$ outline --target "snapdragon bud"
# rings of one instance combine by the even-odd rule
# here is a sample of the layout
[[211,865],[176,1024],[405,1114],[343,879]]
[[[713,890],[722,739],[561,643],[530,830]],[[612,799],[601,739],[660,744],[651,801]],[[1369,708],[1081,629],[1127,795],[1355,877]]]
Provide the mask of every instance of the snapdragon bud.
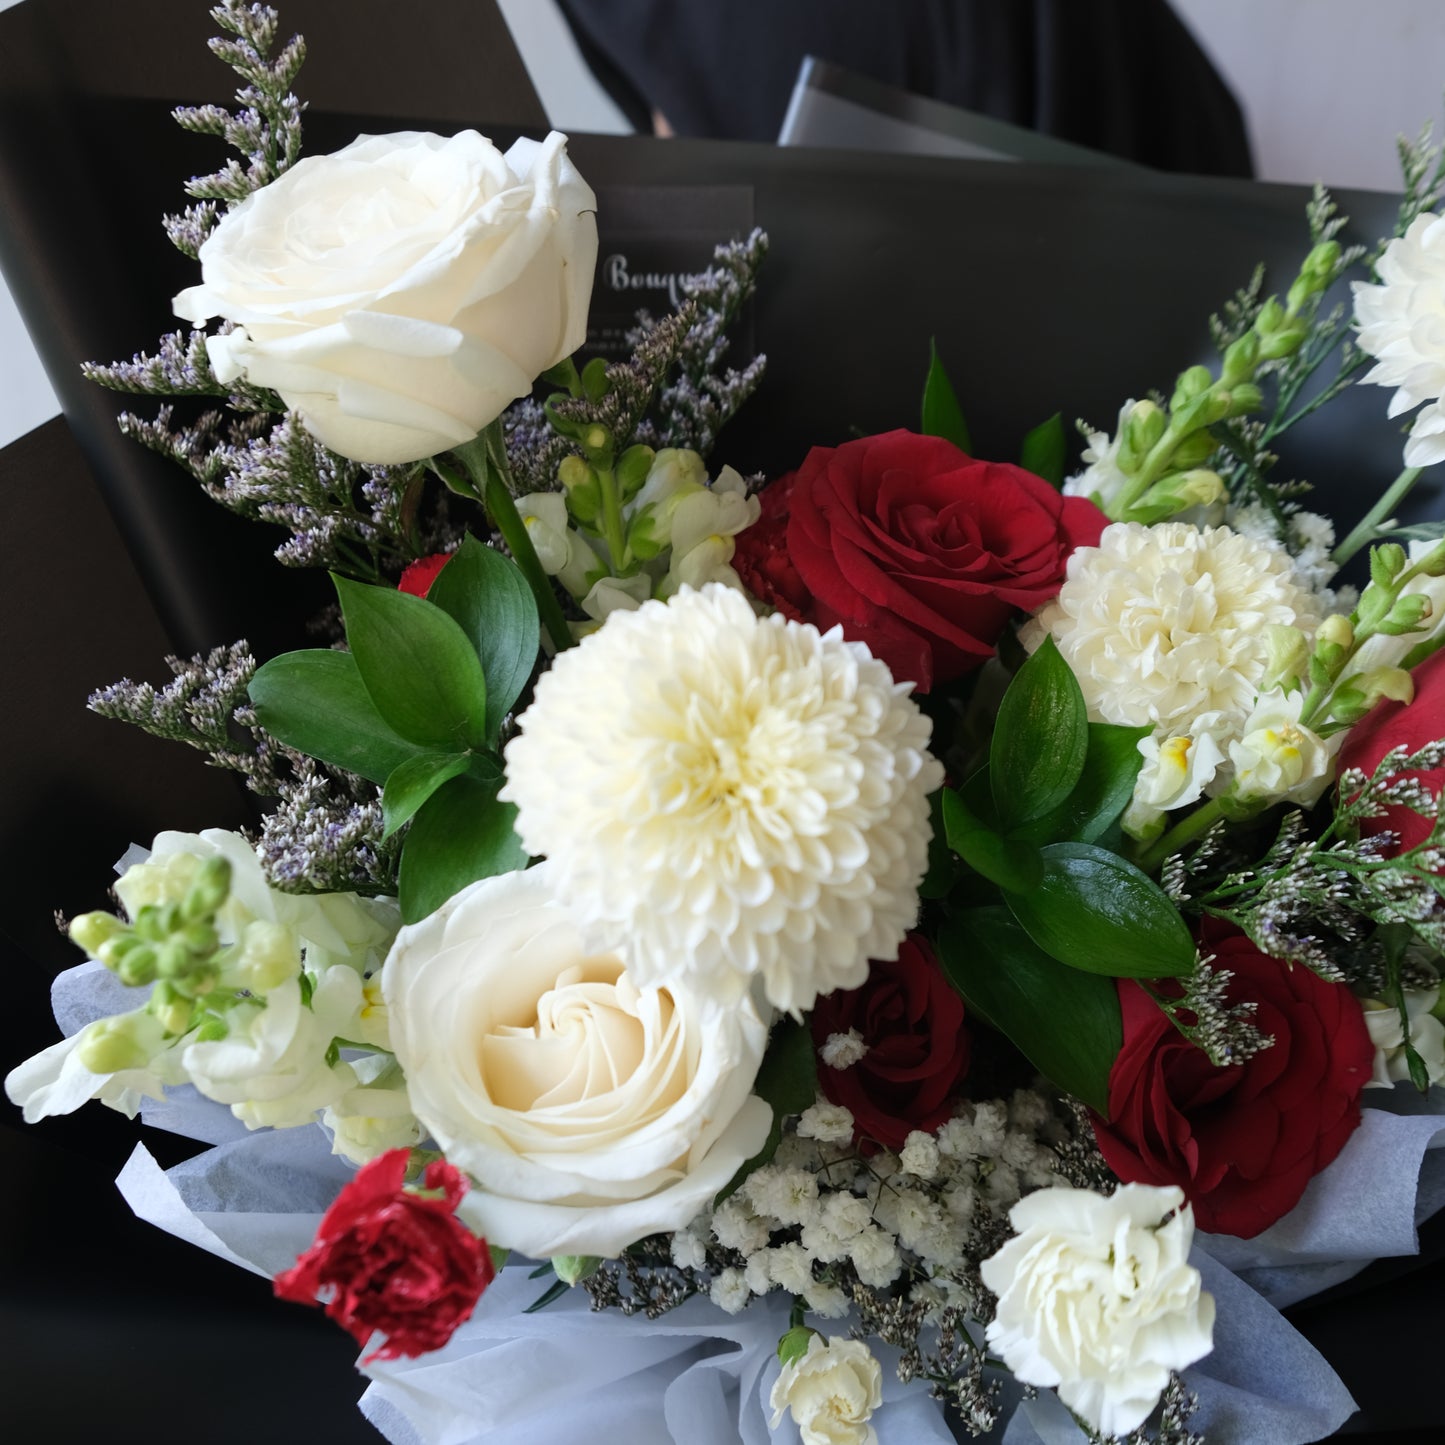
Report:
[[639,491],[650,473],[656,454],[653,448],[642,444],[637,444],[628,448],[617,461],[616,474],[620,498],[623,504],[629,502]]
[[1222,370],[1220,379],[1223,385],[1231,388],[1252,377],[1260,355],[1260,337],[1253,331],[1249,331],[1228,346],[1224,353]]
[[1421,624],[1432,615],[1432,603],[1427,595],[1419,593],[1407,593],[1399,597],[1387,615],[1378,625],[1378,631],[1387,635],[1396,636],[1419,629]]
[[1352,725],[1385,699],[1408,704],[1414,697],[1414,684],[1410,673],[1398,667],[1380,667],[1361,674],[1355,674],[1345,678],[1331,699],[1330,715],[1334,722]]
[[1372,581],[1382,587],[1388,587],[1403,570],[1407,564],[1407,555],[1405,549],[1397,543],[1387,542],[1373,547],[1370,553],[1369,562]]
[[1263,629],[1267,653],[1266,667],[1260,687],[1264,693],[1277,688],[1290,689],[1299,683],[1307,669],[1310,651],[1306,638],[1299,628],[1278,624],[1269,624]]
[[564,489],[567,510],[580,525],[593,527],[602,513],[602,496],[600,483],[594,471],[582,457],[572,453],[565,457],[558,467],[558,479]]
[[1176,410],[1207,392],[1214,385],[1214,377],[1207,367],[1196,365],[1181,373],[1176,382],[1176,387],[1171,403],[1171,408]]
[[96,1021],[83,1030],[76,1052],[81,1065],[95,1074],[108,1074],[147,1067],[152,1056],[143,1039],[144,1027],[138,1015],[126,1014]]
[[1256,413],[1263,409],[1263,395],[1259,386],[1251,382],[1240,382],[1232,387],[1228,394],[1229,415],[1236,416]]
[[232,877],[232,865],[224,857],[212,856],[202,861],[180,904],[180,913],[185,922],[194,922],[215,914],[226,902],[230,892]]
[[1418,574],[1430,577],[1439,577],[1445,574],[1445,541],[1441,541],[1428,551],[1413,566]]
[[1262,305],[1254,323],[1255,330],[1262,338],[1277,331],[1285,324],[1286,312],[1275,296],[1271,296]]
[[242,986],[252,993],[263,995],[290,979],[300,970],[301,960],[296,940],[288,929],[279,924],[264,920],[254,920],[246,925],[239,958],[234,965]]
[[1233,405],[1230,393],[1221,391],[1211,391],[1200,395],[1182,405],[1175,408],[1173,427],[1177,433],[1186,434],[1201,430],[1227,418],[1232,413]]
[[102,946],[124,931],[125,925],[113,915],[102,911],[96,911],[80,915],[73,919],[69,926],[69,937],[91,957],[97,957]]
[[1308,335],[1308,329],[1301,327],[1284,327],[1262,338],[1260,349],[1260,361],[1280,360],[1297,352]]
[[1168,420],[1162,409],[1153,401],[1146,400],[1134,403],[1122,427],[1117,462],[1126,475],[1135,473],[1145,457],[1162,438],[1167,428]]

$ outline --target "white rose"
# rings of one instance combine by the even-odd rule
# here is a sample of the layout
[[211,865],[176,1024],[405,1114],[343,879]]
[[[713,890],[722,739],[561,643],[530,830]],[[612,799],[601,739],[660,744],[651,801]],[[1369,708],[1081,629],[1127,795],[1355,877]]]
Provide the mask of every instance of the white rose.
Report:
[[1144,1423],[1174,1371],[1196,1362],[1212,1349],[1214,1298],[1201,1290],[1200,1273],[1187,1263],[1194,1221],[1180,1189],[1129,1184],[1108,1197],[1077,1188],[1047,1188],[1026,1196],[1009,1211],[1017,1235],[980,1266],[984,1284],[998,1296],[997,1315],[987,1328],[987,1340],[1022,1383],[1056,1387],[1060,1399],[1093,1427],[1107,1435],[1126,1434]]
[[237,328],[208,342],[217,377],[275,389],[323,444],[357,461],[381,464],[414,461],[470,440],[544,371],[570,354],[583,342],[596,254],[595,196],[566,158],[564,137],[554,132],[542,143],[521,139],[504,155],[473,130],[449,138],[414,132],[362,138],[333,155],[307,158],[231,210],[201,248],[202,282],[175,297],[175,313],[196,325],[221,315]]
[[771,1427],[776,1430],[786,1409],[790,1412],[801,1433],[803,1445],[877,1445],[877,1433],[869,1421],[882,1402],[882,1372],[878,1362],[863,1342],[844,1338],[826,1339],[813,1333],[805,1353],[784,1366],[770,1394]]
[[615,955],[586,953],[577,921],[552,891],[549,863],[526,871],[483,880],[460,892],[429,918],[402,930],[382,972],[393,1046],[406,1078],[413,1111],[451,1161],[478,1181],[462,1207],[468,1223],[495,1243],[538,1257],[568,1254],[614,1256],[645,1235],[684,1228],[761,1146],[771,1125],[771,1109],[750,1093],[766,1044],[766,1027],[747,1001],[726,1010],[707,1005],[684,987],[637,989]]

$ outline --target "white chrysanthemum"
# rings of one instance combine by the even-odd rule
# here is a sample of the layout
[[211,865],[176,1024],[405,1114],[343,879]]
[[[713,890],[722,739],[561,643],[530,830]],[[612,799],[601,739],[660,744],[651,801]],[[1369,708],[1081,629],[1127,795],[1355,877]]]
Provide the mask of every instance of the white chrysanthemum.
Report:
[[759,977],[771,1004],[794,1013],[810,1008],[818,994],[862,984],[871,958],[892,959],[915,918],[929,835],[927,795],[942,783],[942,768],[927,752],[931,723],[865,648],[779,616],[757,618],[744,595],[717,584],[612,616],[601,630],[555,660],[506,753],[508,780],[501,796],[518,807],[517,831],[527,849],[551,860],[559,894],[598,935],[623,948],[639,985],[679,983],[724,999],[737,998]]
[[1355,314],[1360,348],[1378,360],[1362,381],[1397,388],[1387,411],[1392,418],[1420,406],[1403,456],[1407,466],[1424,467],[1445,460],[1445,292],[1445,215],[1425,214],[1415,218],[1403,236],[1391,241],[1377,266],[1381,284],[1354,283]]
[[1049,633],[1080,683],[1092,719],[1131,726],[1155,725],[1169,733],[1186,731],[1198,715],[1215,710],[1244,718],[1252,708],[1269,660],[1265,628],[1273,623],[1312,632],[1318,621],[1317,603],[1295,580],[1290,557],[1282,547],[1246,538],[1224,527],[1201,530],[1186,523],[1168,522],[1150,526],[1119,522],[1104,529],[1099,546],[1078,548],[1069,558],[1065,582],[1057,598],[1045,606],[1026,627],[1023,641],[1032,649]]

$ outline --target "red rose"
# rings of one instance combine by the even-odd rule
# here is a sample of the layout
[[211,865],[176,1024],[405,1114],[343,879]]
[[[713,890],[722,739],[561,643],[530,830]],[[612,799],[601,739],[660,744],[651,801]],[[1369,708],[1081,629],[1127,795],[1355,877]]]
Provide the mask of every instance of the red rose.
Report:
[[934,1131],[949,1118],[956,1087],[968,1071],[969,1053],[962,1001],[948,983],[923,936],[910,933],[902,943],[897,962],[872,961],[868,980],[857,989],[834,992],[819,999],[812,1015],[813,1039],[820,1050],[831,1035],[856,1030],[867,1048],[862,1058],[843,1070],[819,1064],[819,1084],[825,1097],[853,1113],[856,1140],[901,1149],[911,1130]]
[[424,599],[437,576],[451,559],[451,553],[438,553],[414,561],[405,568],[398,583],[398,590]]
[[454,1209],[468,1186],[462,1174],[441,1160],[427,1165],[423,1194],[402,1188],[409,1150],[395,1148],[364,1166],[342,1191],[321,1221],[314,1245],[273,1282],[278,1297],[312,1305],[321,1291],[331,1290],[325,1312],[364,1345],[376,1330],[388,1339],[362,1363],[419,1355],[441,1347],[471,1314],[480,1296],[495,1275],[487,1244],[455,1218]]
[[1077,546],[1096,544],[1107,519],[1085,498],[1064,498],[1043,480],[1016,466],[974,460],[945,440],[900,430],[810,452],[799,470],[763,491],[761,519],[737,537],[734,567],[752,594],[791,617],[826,629],[841,623],[845,638],[866,644],[900,681],[913,681],[921,692],[971,671],[993,655],[997,640],[1016,610],[1032,611],[1057,594],[1068,556]]
[[1257,1001],[1256,1023],[1274,1044],[1241,1064],[1219,1068],[1181,1034],[1137,982],[1118,981],[1125,1039],[1109,1081],[1110,1120],[1094,1119],[1095,1136],[1110,1167],[1123,1181],[1182,1187],[1202,1229],[1251,1238],[1280,1218],[1297,1203],[1311,1178],[1334,1159],[1360,1121],[1359,1094],[1371,1075],[1374,1052],[1359,1002],[1345,985],[1326,982],[1303,966],[1291,967],[1260,952],[1243,934],[1231,932],[1211,945],[1221,967],[1232,972],[1229,1001]]
[[[1370,777],[1387,752],[1402,746],[1412,752],[1445,736],[1445,651],[1435,653],[1412,672],[1416,692],[1410,704],[1387,702],[1376,706],[1348,732],[1340,757],[1339,769],[1358,768]],[[1403,806],[1394,806],[1377,818],[1364,820],[1360,831],[1368,837],[1388,829],[1398,835],[1400,842],[1396,852],[1407,850],[1427,840],[1433,821]],[[1417,778],[1435,795],[1445,786],[1445,768],[1396,775]]]

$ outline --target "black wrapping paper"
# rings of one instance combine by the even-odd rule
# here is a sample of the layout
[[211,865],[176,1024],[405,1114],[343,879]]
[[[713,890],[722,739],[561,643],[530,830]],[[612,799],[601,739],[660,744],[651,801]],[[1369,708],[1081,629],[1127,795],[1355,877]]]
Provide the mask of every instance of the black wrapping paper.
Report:
[[[207,26],[162,33],[197,74],[132,68],[158,32],[111,28],[112,80],[61,85],[51,51],[12,44],[38,0],[0,16],[0,256],[65,408],[70,433],[55,423],[5,451],[0,467],[11,560],[5,571],[4,927],[11,1000],[0,1035],[4,1068],[55,1040],[43,1006],[48,977],[76,956],[48,928],[50,910],[98,907],[109,861],[159,826],[235,825],[247,802],[190,755],[84,714],[84,691],[128,672],[161,681],[163,652],[194,650],[250,632],[262,653],[296,643],[319,579],[285,572],[268,556],[278,537],[224,515],[177,473],[113,432],[117,400],[77,379],[80,360],[125,357],[169,327],[168,298],[194,274],[158,232],[157,215],[180,204],[179,180],[215,165],[215,153],[168,120],[169,103],[221,96],[229,78],[199,47]],[[744,187],[773,242],[752,319],[755,344],[771,358],[764,388],[723,436],[715,460],[771,474],[796,465],[810,445],[914,422],[930,336],[936,337],[970,418],[979,455],[1012,457],[1025,430],[1055,410],[1110,430],[1119,406],[1212,354],[1205,319],[1264,260],[1283,285],[1306,245],[1301,189],[1123,173],[1080,172],[723,144],[577,137],[572,154],[597,188]],[[266,1285],[133,1222],[109,1185],[136,1131],[102,1107],[25,1132],[7,1104],[4,1129],[3,1392],[7,1422],[42,1440],[337,1442],[377,1438],[348,1404],[360,1391],[350,1340],[314,1315],[269,1301]],[[1441,1420],[1428,1368],[1441,1275],[1437,1267],[1301,1309],[1298,1323],[1324,1346],[1381,1429],[1426,1429]],[[1361,388],[1289,437],[1282,468],[1316,482],[1318,506],[1348,523],[1399,468],[1400,431],[1384,419],[1386,392]],[[310,152],[336,148],[364,129],[396,129],[413,118],[450,130],[481,101],[461,66],[448,86],[410,91],[416,111],[369,114],[357,89],[332,91],[307,121]],[[1388,226],[1388,198],[1345,196],[1362,239]],[[294,0],[282,17],[312,35],[318,72],[326,52],[306,5]],[[1415,512],[1438,508],[1438,483],[1416,493]],[[146,1130],[163,1160],[185,1146]]]

